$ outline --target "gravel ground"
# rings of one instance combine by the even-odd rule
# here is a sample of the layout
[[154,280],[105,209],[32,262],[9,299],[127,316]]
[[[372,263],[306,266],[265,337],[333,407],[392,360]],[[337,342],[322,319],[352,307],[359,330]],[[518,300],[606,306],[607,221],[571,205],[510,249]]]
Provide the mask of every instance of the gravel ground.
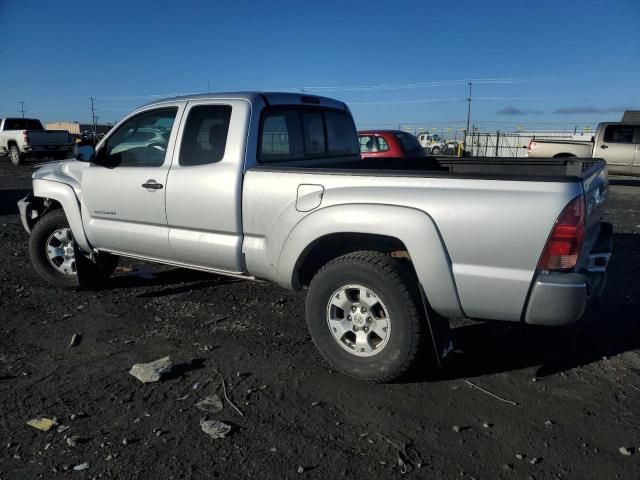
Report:
[[[16,168],[4,161],[0,166],[0,325],[0,478],[117,478],[121,479],[236,478],[357,478],[378,479],[402,476],[397,451],[406,462],[407,478],[491,479],[504,478],[628,479],[640,477],[640,332],[638,312],[640,285],[640,180],[620,180],[612,187],[608,218],[615,226],[615,254],[611,261],[608,287],[598,311],[590,311],[579,325],[564,329],[529,328],[501,323],[455,321],[453,334],[456,351],[447,368],[440,372],[419,371],[410,381],[388,385],[359,384],[324,366],[305,329],[303,294],[289,292],[271,284],[245,281],[123,260],[115,278],[101,292],[53,290],[32,272],[27,253],[27,236],[20,226],[12,203],[29,185],[29,167]],[[177,366],[161,382],[143,384],[127,373],[134,363],[153,361],[169,354]],[[207,395],[224,393],[216,369],[223,374],[229,398],[244,415],[240,415],[227,403],[221,412],[207,415],[194,405]],[[214,440],[203,433],[199,423],[205,416],[232,425],[228,437]],[[37,415],[55,419],[60,427],[44,432],[25,424]],[[82,334],[76,346],[69,347],[73,334]],[[86,463],[88,468],[74,472],[74,467]],[[468,381],[503,399],[474,388]]]

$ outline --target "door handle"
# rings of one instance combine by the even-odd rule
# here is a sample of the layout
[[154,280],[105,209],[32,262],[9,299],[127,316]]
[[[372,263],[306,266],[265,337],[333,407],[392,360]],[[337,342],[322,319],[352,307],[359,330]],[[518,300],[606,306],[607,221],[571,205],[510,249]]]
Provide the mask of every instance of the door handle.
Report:
[[608,145],[604,144],[599,148],[606,149],[608,148]]
[[159,183],[158,183],[153,179],[149,179],[146,183],[142,184],[142,187],[149,190],[155,190],[162,189],[163,185]]

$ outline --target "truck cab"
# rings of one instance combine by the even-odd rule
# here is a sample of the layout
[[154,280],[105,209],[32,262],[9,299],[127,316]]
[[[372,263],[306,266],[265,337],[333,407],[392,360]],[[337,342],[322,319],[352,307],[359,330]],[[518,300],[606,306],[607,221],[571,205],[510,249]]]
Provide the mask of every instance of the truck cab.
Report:
[[640,174],[640,124],[620,123],[603,123],[599,125],[594,137],[593,158],[602,158],[606,160],[610,172],[624,174]]

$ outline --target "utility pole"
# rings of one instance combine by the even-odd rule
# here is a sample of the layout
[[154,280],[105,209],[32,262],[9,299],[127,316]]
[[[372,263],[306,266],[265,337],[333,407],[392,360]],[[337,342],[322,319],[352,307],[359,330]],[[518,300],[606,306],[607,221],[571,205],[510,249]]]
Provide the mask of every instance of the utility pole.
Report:
[[470,113],[472,97],[472,82],[470,81],[468,82],[469,90],[469,95],[467,99],[468,105],[467,119],[466,126],[464,141],[463,146],[463,151],[466,151],[467,141],[467,136],[469,131],[470,121]]
[[21,112],[22,116],[22,118],[26,118],[25,117],[26,110],[25,112],[24,107],[25,102],[24,101],[20,101],[18,102],[21,106],[19,112]]
[[207,93],[211,92],[210,91],[210,84],[209,79],[206,79],[207,83]]
[[95,98],[94,97],[90,97],[91,105],[90,110],[91,108],[92,116],[92,120],[93,132],[94,136],[95,136],[97,128],[97,117],[95,113],[96,109],[94,105]]

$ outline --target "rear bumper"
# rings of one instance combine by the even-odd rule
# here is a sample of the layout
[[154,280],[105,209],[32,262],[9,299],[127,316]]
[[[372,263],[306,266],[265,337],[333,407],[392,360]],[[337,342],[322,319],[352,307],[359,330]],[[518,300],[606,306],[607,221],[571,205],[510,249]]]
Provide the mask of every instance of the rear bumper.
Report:
[[602,223],[599,236],[590,253],[586,265],[579,273],[539,273],[535,279],[529,298],[524,320],[527,324],[555,326],[568,325],[578,320],[583,314],[588,305],[600,298],[606,284],[608,263],[612,252],[612,226],[608,223]]
[[73,144],[67,144],[65,145],[42,146],[38,145],[32,146],[33,145],[23,146],[21,149],[24,154],[30,156],[45,157],[55,155],[68,154],[72,152],[73,148]]

